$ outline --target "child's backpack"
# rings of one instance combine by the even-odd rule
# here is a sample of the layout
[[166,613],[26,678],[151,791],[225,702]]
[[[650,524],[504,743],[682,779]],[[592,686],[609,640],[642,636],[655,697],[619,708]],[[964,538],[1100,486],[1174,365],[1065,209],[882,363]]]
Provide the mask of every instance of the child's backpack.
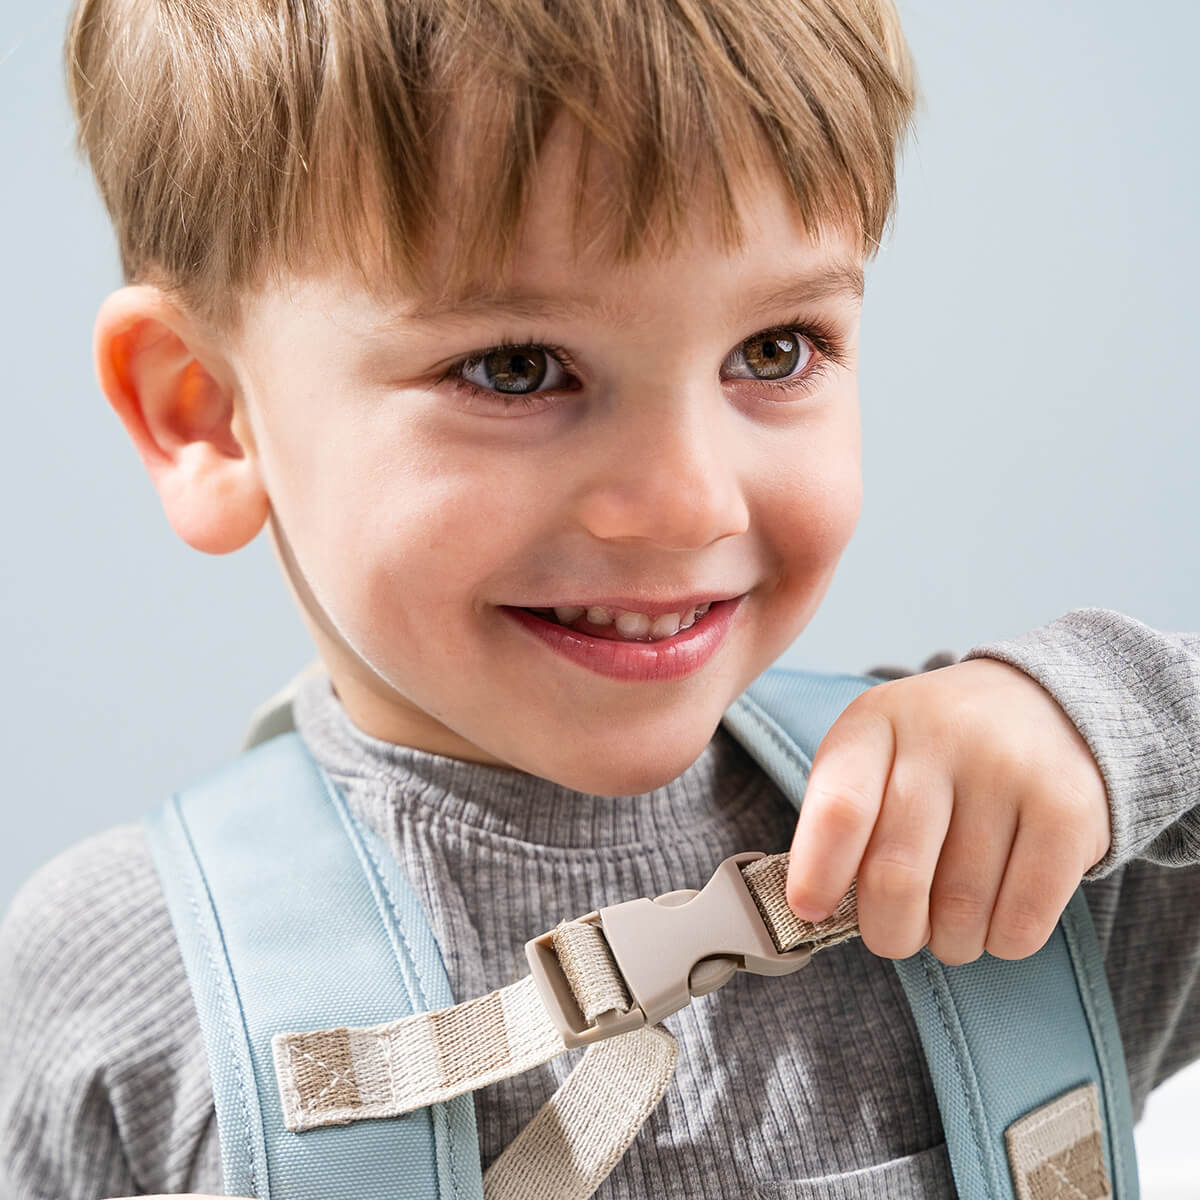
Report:
[[[293,731],[287,692],[258,721],[267,738],[214,776],[171,799],[146,825],[195,1000],[211,1068],[226,1194],[278,1200],[536,1200],[586,1200],[614,1166],[671,1080],[675,1043],[658,1021],[741,970],[784,974],[854,931],[853,893],[828,920],[814,927],[793,917],[782,898],[787,856],[738,855],[722,864],[706,888],[616,905],[562,925],[530,943],[530,977],[456,1006],[428,920],[385,844],[357,820]],[[1128,1082],[1114,1010],[1086,901],[1078,889],[1045,947],[1028,959],[945,966],[926,950],[895,964],[913,1013],[939,1104],[957,1192],[966,1200],[1136,1200],[1138,1189]],[[798,807],[815,749],[845,705],[878,680],[771,669],[729,708],[724,724]],[[471,1091],[586,1043],[589,1047],[566,1082],[486,1174],[481,1174]]]

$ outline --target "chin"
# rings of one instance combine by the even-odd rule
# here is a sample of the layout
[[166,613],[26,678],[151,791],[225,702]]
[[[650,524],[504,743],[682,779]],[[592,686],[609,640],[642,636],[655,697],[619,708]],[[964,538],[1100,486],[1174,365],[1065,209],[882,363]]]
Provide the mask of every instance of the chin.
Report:
[[712,729],[706,735],[672,739],[669,752],[661,743],[650,746],[627,745],[616,747],[600,743],[579,747],[584,752],[568,760],[547,764],[535,772],[564,786],[583,793],[611,796],[639,795],[668,784],[689,768],[705,749],[712,735]]

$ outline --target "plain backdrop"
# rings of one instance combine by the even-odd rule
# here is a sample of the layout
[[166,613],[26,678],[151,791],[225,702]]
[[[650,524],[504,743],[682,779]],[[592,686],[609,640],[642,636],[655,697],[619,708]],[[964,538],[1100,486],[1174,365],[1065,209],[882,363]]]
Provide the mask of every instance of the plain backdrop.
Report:
[[[932,652],[1015,634],[1083,604],[1120,609],[1162,629],[1200,628],[1194,530],[1200,499],[1196,371],[1200,237],[1197,229],[1200,6],[1189,0],[1154,0],[1136,8],[1115,0],[900,0],[926,100],[902,170],[898,221],[868,279],[861,368],[866,498],[863,520],[822,610],[787,656],[793,664],[858,671],[885,661],[915,666]],[[0,848],[0,908],[36,865],[83,836],[137,816],[235,750],[250,709],[312,655],[264,540],[227,559],[204,558],[174,539],[135,455],[92,380],[89,331],[98,301],[119,282],[113,238],[88,174],[75,159],[59,60],[65,0],[0,0],[0,217],[5,236],[0,332],[6,393],[0,497],[4,533],[0,601],[8,667],[0,707],[8,796]],[[1200,1159],[1190,1144],[1149,1148],[1160,1197],[1180,1195],[1167,1180],[1200,1177]],[[1200,1112],[1200,1084],[1174,1103]]]

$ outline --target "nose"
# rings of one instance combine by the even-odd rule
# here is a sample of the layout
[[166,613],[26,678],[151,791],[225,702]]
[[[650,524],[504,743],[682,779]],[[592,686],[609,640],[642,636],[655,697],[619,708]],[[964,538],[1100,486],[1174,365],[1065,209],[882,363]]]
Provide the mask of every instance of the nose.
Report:
[[721,397],[712,402],[657,403],[652,396],[636,403],[614,406],[604,432],[591,431],[600,440],[583,485],[580,511],[584,525],[594,537],[613,542],[643,542],[667,549],[697,549],[749,529],[749,510],[744,492],[739,457],[744,448],[734,426],[736,419]]

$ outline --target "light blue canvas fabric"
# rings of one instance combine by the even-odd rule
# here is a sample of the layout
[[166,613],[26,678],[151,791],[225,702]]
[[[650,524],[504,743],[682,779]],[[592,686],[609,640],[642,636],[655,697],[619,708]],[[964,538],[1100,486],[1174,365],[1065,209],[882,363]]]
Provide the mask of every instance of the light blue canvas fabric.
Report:
[[295,734],[285,734],[242,755],[214,777],[173,799],[148,822],[148,836],[186,966],[209,1053],[226,1194],[280,1200],[483,1200],[472,1097],[468,1096],[400,1118],[292,1134],[284,1126],[270,1042],[275,1032],[378,1023],[453,1004],[438,948],[419,904],[384,845],[352,820],[341,798]]
[[[432,930],[394,861],[376,837],[353,822],[339,795],[294,734],[284,734],[244,755],[216,776],[171,801],[147,826],[202,1024],[212,1071],[227,1193],[285,1200],[375,1200],[392,1197],[481,1200],[482,1188],[471,1097],[391,1120],[291,1134],[283,1126],[270,1049],[273,1032],[376,1023],[453,1003]],[[1015,1200],[1004,1157],[1003,1131],[1012,1120],[1084,1081],[1098,1084],[1105,1118],[1104,1147],[1117,1200],[1135,1200],[1137,1192],[1128,1086],[1115,1018],[1086,903],[1078,893],[1053,938],[1039,954],[1015,964],[985,957],[963,967],[946,967],[926,952],[897,965],[929,1063],[959,1192],[966,1200]],[[775,670],[767,672],[727,712],[726,724],[794,803],[800,804],[815,748],[844,706],[877,680]]]

